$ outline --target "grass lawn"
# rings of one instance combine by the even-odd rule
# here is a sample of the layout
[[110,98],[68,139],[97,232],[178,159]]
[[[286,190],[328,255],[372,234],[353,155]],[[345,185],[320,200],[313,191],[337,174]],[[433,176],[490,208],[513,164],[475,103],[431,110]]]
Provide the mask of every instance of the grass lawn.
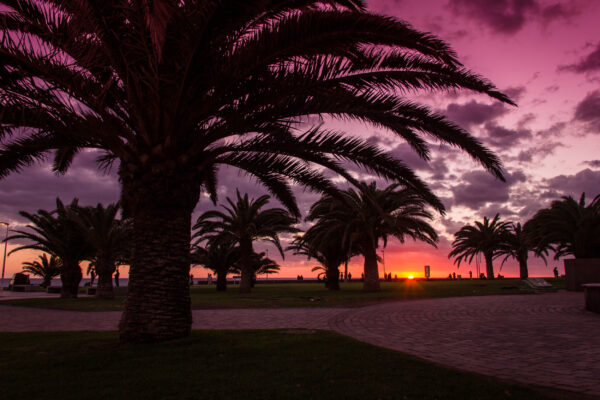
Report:
[[[382,301],[427,298],[513,294],[523,293],[520,279],[500,279],[502,280],[420,281],[382,282],[382,291],[374,293],[364,293],[360,281],[341,283],[341,290],[337,292],[328,291],[319,283],[275,284],[257,284],[251,294],[239,294],[236,286],[230,285],[226,292],[216,292],[214,286],[195,286],[191,288],[192,307],[196,309],[217,308],[242,308],[246,307],[263,308],[292,307],[354,307]],[[113,300],[102,300],[86,297],[75,299],[44,298],[3,301],[2,304],[47,308],[98,311],[122,310],[125,298],[121,296]],[[547,279],[559,288],[564,288],[564,279]]]
[[118,344],[116,332],[0,333],[0,385],[4,399],[239,399],[454,399],[535,399],[582,398],[577,395],[512,384],[487,377],[445,368],[392,351],[366,344],[334,333],[320,331],[274,330],[268,331],[195,331],[191,338],[160,344],[128,346]]

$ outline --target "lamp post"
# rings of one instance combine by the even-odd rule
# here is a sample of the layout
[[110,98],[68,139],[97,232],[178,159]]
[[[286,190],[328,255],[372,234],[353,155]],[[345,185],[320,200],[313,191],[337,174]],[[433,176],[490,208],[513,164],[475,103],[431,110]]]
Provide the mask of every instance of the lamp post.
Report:
[[4,243],[5,241],[4,252],[4,256],[3,260],[2,273],[0,283],[0,289],[4,289],[4,281],[5,269],[7,253],[7,243],[8,231],[9,223],[5,222],[0,222],[0,225],[4,225],[6,228],[6,233]]

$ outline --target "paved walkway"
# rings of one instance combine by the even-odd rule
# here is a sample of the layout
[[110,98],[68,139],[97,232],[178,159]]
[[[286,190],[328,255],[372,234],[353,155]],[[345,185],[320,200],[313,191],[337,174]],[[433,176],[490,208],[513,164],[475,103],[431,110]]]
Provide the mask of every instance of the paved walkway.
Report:
[[[448,366],[520,382],[581,392],[600,397],[600,315],[584,311],[583,293],[560,293],[550,294],[449,298],[386,303],[362,308],[194,310],[194,329],[260,329],[285,328],[329,329],[369,343],[393,349]],[[120,312],[80,312],[45,310],[5,306],[0,305],[0,331],[65,330],[116,330]]]

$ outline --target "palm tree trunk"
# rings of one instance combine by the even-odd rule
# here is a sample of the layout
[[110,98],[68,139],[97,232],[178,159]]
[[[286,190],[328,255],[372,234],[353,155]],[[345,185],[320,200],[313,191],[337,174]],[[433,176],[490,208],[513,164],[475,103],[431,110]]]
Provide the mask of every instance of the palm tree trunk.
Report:
[[326,286],[329,290],[334,291],[338,291],[340,290],[339,279],[339,274],[340,274],[338,265],[334,267],[328,267],[326,270]]
[[240,241],[241,263],[241,278],[239,292],[242,293],[250,293],[252,286],[252,280],[254,275],[254,271],[252,267],[252,252],[253,252],[251,240],[245,239]]
[[119,326],[120,339],[125,342],[133,343],[162,341],[189,336],[191,332],[192,315],[189,285],[190,261],[191,215],[199,197],[199,181],[185,176],[185,172],[172,171],[160,174],[129,174],[124,168],[122,163],[120,173],[123,186],[122,198],[124,214],[132,217],[133,227],[132,254],[129,275],[128,294]]
[[227,273],[225,272],[217,272],[216,289],[218,291],[226,291],[227,287]]
[[110,299],[114,298],[114,293],[112,280],[112,276],[115,270],[115,263],[111,260],[101,256],[97,256],[96,261],[96,267],[95,269],[98,276],[98,284],[96,290],[95,297],[97,298]]
[[490,254],[485,254],[486,268],[486,274],[488,279],[495,279],[494,274],[493,266],[493,262],[492,255]]
[[61,269],[61,281],[62,285],[61,290],[61,298],[78,298],[79,285],[81,281],[82,277],[81,269],[78,263],[67,263],[63,261],[63,265]]
[[520,279],[528,279],[528,262],[527,255],[524,256],[526,257],[520,257],[519,259]]
[[376,250],[373,246],[366,246],[366,250],[364,253],[364,283],[363,290],[367,292],[375,292],[380,290],[380,286]]

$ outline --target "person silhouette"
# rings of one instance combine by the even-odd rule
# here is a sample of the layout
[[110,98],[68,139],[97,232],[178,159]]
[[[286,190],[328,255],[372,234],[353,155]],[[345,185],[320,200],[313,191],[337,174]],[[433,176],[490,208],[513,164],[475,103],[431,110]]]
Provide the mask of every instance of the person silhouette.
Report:
[[119,276],[120,276],[118,268],[117,268],[114,276],[115,286],[118,287],[119,287]]

